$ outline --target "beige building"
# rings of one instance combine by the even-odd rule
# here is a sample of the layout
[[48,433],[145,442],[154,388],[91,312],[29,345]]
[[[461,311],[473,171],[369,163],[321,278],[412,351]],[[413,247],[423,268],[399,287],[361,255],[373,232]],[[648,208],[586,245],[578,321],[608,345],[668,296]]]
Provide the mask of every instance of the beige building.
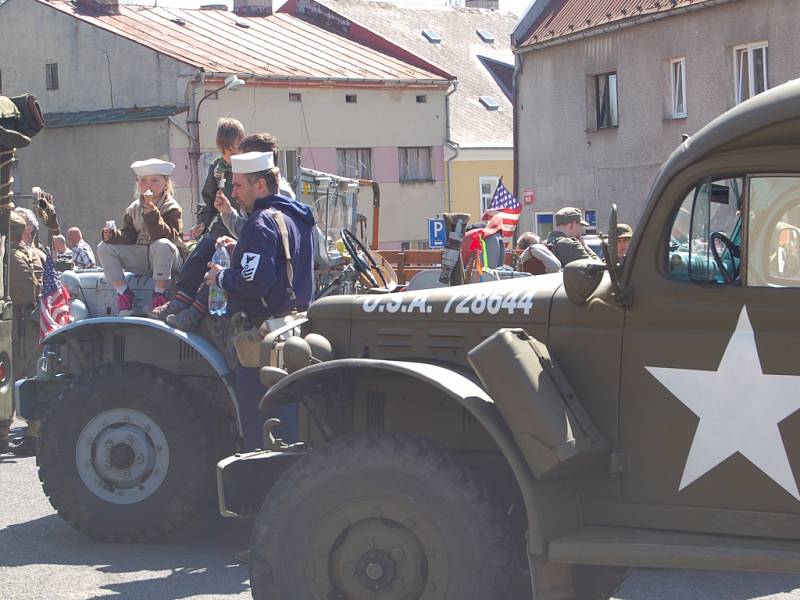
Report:
[[[454,78],[442,69],[417,58],[412,61],[385,51],[377,50],[288,14],[272,14],[270,0],[236,0],[233,12],[215,7],[206,10],[120,5],[116,1],[8,0],[0,4],[0,93],[8,95],[30,92],[39,96],[48,125],[31,146],[20,152],[16,191],[24,193],[36,184],[55,194],[63,225],[80,225],[93,243],[105,219],[119,218],[133,194],[133,177],[128,165],[134,160],[155,155],[177,164],[174,178],[178,199],[183,206],[186,230],[193,224],[207,165],[215,158],[215,122],[220,115],[238,117],[249,131],[268,131],[277,135],[285,152],[281,158],[284,171],[291,176],[299,159],[306,166],[379,180],[383,192],[380,237],[390,247],[427,237],[426,216],[444,210],[444,147],[447,117],[446,94]],[[237,91],[219,90],[228,75],[240,76],[247,84]]]
[[569,204],[585,209],[604,231],[612,203],[618,204],[621,220],[635,224],[639,219],[648,190],[660,165],[681,142],[682,134],[691,134],[739,101],[798,76],[800,60],[800,8],[795,0],[678,0],[671,2],[612,0],[601,4],[592,0],[536,0],[520,21],[513,36],[517,75],[516,132],[517,193],[521,196],[527,192],[536,196],[534,206],[525,206],[524,220],[544,234],[551,228],[552,211]]

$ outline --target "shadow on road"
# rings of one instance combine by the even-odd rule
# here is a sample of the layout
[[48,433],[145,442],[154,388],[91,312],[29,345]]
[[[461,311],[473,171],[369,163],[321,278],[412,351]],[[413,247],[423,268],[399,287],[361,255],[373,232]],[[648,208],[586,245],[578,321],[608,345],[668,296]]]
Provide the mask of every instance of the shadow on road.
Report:
[[771,597],[789,593],[800,588],[800,577],[795,575],[784,575],[753,573],[661,570],[655,569],[637,569],[630,574],[621,590],[614,594],[614,600],[651,600],[655,598],[662,600],[707,600],[713,598],[723,598],[727,600],[749,600],[755,598]]
[[237,564],[234,554],[247,546],[251,523],[225,519],[209,509],[177,533],[153,544],[123,544],[94,542],[74,530],[57,515],[53,514],[23,523],[11,525],[0,531],[0,548],[15,548],[13,553],[4,553],[0,566],[49,565],[57,566],[72,565],[86,566],[100,573],[121,574],[154,571],[152,578],[108,583],[101,586],[108,594],[92,596],[96,599],[119,598],[143,599],[148,598],[182,598],[205,595],[217,596],[238,594],[249,590],[247,567]]

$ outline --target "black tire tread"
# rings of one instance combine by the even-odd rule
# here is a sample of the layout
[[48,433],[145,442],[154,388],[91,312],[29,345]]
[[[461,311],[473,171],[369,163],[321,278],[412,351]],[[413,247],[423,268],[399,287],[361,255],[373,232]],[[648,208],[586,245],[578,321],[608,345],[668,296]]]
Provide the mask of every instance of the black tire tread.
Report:
[[[104,364],[83,373],[68,386],[49,407],[42,420],[40,435],[41,441],[37,462],[42,488],[50,503],[60,516],[77,530],[97,541],[108,542],[152,542],[176,530],[199,506],[211,483],[206,431],[196,413],[185,388],[176,377],[165,371],[143,363],[128,362]],[[158,517],[146,525],[133,530],[129,524],[122,522],[117,529],[99,528],[81,502],[66,486],[61,485],[63,476],[63,457],[58,456],[62,445],[58,439],[60,425],[69,415],[72,402],[85,402],[89,395],[82,391],[91,388],[97,381],[116,381],[120,388],[149,380],[162,398],[180,412],[182,422],[191,433],[201,454],[194,463],[182,475],[183,493],[161,507]]]
[[255,522],[251,537],[249,566],[252,592],[255,600],[279,600],[279,592],[271,573],[270,554],[281,552],[280,541],[270,534],[274,525],[284,519],[284,507],[293,506],[297,499],[313,492],[317,478],[333,472],[352,472],[361,468],[387,462],[387,469],[393,464],[410,465],[414,468],[421,468],[431,484],[447,490],[453,501],[453,509],[462,512],[462,518],[480,532],[481,567],[485,568],[481,581],[481,590],[476,590],[475,597],[484,600],[506,600],[511,597],[511,584],[512,556],[509,527],[503,512],[488,492],[455,455],[428,439],[400,432],[360,433],[338,438],[312,451],[281,476],[266,498]]

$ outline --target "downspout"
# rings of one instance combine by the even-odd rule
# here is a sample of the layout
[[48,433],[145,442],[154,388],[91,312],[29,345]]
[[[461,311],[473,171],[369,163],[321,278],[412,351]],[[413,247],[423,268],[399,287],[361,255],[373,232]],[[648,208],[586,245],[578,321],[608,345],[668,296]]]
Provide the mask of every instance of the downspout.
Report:
[[206,77],[205,73],[200,72],[188,83],[186,95],[189,108],[189,115],[187,119],[187,123],[190,143],[189,150],[189,159],[191,188],[192,204],[193,213],[196,213],[199,208],[201,195],[200,168],[200,134],[198,114],[197,89],[204,86]]
[[512,103],[513,119],[512,136],[513,152],[512,156],[513,162],[513,173],[514,185],[513,194],[515,198],[520,199],[519,192],[520,187],[519,174],[519,97],[519,77],[522,71],[522,59],[520,54],[515,54],[515,66],[512,83]]
[[448,91],[445,99],[446,121],[446,136],[445,145],[450,148],[453,154],[447,161],[447,213],[452,212],[452,161],[458,157],[459,151],[459,144],[455,141],[451,139],[450,99],[450,97],[457,89],[459,81],[455,80],[451,82],[452,90]]

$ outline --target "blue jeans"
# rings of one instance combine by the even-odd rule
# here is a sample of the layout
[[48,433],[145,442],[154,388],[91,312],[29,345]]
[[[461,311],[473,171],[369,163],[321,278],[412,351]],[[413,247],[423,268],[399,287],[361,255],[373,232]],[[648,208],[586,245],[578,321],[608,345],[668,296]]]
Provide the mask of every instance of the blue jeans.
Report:
[[211,261],[216,248],[216,239],[209,236],[204,236],[196,245],[191,253],[187,258],[176,280],[176,290],[191,298],[194,298],[203,284],[205,274],[208,270],[208,263]]

